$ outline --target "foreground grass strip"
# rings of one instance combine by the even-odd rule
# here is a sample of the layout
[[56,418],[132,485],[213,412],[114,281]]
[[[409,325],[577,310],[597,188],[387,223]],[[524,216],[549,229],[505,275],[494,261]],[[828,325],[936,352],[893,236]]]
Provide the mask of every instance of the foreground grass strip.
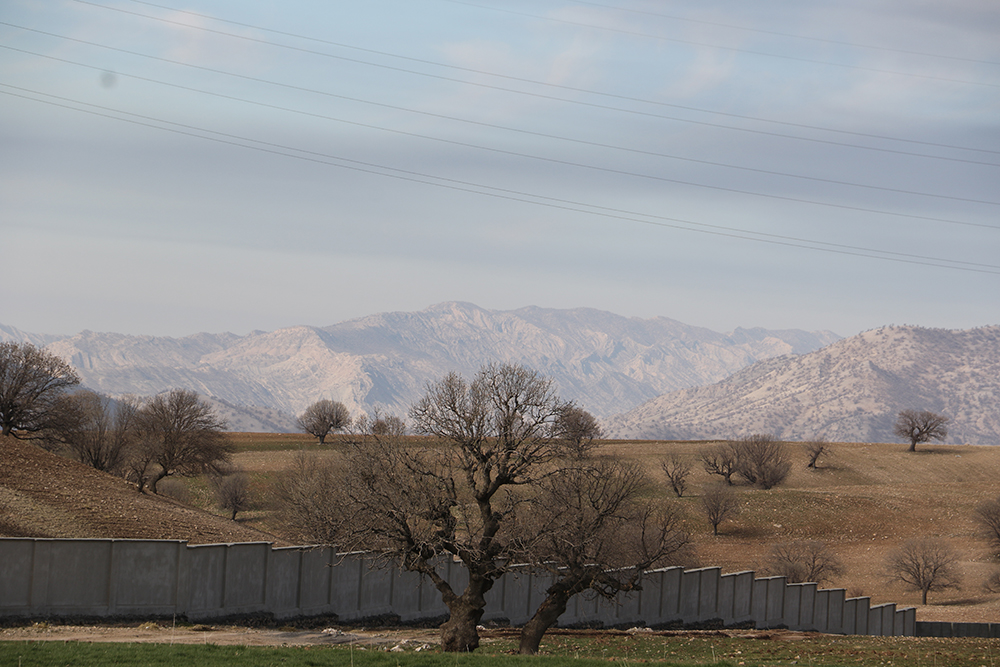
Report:
[[445,654],[436,650],[392,652],[383,649],[340,646],[270,647],[222,646],[198,644],[139,644],[44,641],[0,641],[0,665],[41,666],[72,665],[85,667],[111,665],[154,667],[176,667],[180,665],[260,667],[266,666],[393,667],[607,667],[611,664],[632,667],[647,663],[659,667],[714,665],[720,667],[773,667],[781,664],[802,667],[960,667],[1000,667],[1000,640],[815,636],[794,640],[749,639],[718,636],[590,636],[554,636],[542,644],[543,655],[532,657],[512,655],[514,642],[504,638],[489,642],[474,654]]
[[255,647],[233,646],[93,643],[46,641],[20,642],[0,642],[0,666],[51,667],[58,665],[72,665],[76,667],[133,666],[140,667],[177,667],[181,665],[197,665],[201,667],[307,667],[312,666],[341,667],[606,667],[608,661],[597,659],[579,659],[568,657],[530,657],[506,655],[450,654],[429,651],[399,653],[338,647]]

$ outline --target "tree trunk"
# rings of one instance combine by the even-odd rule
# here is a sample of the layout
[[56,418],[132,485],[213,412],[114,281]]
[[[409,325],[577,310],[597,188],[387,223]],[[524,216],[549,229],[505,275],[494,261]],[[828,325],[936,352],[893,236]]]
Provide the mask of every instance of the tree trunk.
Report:
[[917,441],[912,439],[910,447],[908,451],[913,452],[914,452],[916,447]]
[[549,594],[537,609],[534,615],[522,628],[520,638],[519,653],[523,655],[533,655],[537,654],[543,635],[558,619],[565,611],[571,594],[564,590],[558,590]]
[[926,588],[922,590],[922,604],[925,605],[927,604],[928,588],[927,590]]
[[158,495],[157,490],[157,483],[165,477],[167,476],[165,471],[160,471],[154,475],[148,480],[146,485],[154,495]]
[[450,617],[440,628],[442,650],[446,652],[473,652],[479,645],[478,625],[484,612],[484,605],[479,605],[469,601],[465,594],[455,598],[449,606]]

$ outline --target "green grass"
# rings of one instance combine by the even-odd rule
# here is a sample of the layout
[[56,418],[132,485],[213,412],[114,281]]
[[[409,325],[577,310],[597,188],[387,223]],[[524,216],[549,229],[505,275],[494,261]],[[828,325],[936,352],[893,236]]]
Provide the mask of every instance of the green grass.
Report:
[[340,667],[606,667],[610,663],[634,666],[645,662],[665,666],[716,665],[734,667],[789,665],[827,667],[846,665],[861,667],[958,667],[996,667],[995,662],[1000,656],[1000,640],[817,636],[793,640],[715,636],[650,636],[609,633],[595,636],[569,634],[548,636],[543,642],[541,655],[533,658],[511,655],[516,646],[513,638],[488,642],[473,655],[442,654],[439,650],[392,652],[375,648],[351,648],[346,646],[264,647],[193,645],[88,643],[49,641],[0,641],[0,665],[39,666],[72,665],[81,667],[115,665],[176,667],[180,665],[257,667],[273,665],[292,666],[322,665]]

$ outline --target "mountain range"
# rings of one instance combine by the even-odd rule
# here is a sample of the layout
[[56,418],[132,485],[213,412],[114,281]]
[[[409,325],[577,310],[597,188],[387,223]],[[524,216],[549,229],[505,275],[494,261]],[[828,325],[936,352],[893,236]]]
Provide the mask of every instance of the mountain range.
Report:
[[1000,325],[957,331],[904,326],[877,328],[843,340],[808,354],[762,360],[717,383],[670,392],[604,422],[608,436],[647,439],[719,439],[754,433],[769,433],[785,441],[822,440],[842,442],[898,442],[891,430],[897,414],[903,409],[930,410],[950,417],[948,444],[1000,445]]
[[354,414],[376,410],[404,415],[429,383],[453,370],[470,378],[483,363],[494,361],[521,363],[554,379],[560,395],[599,415],[609,437],[649,439],[722,439],[750,433],[769,433],[781,439],[868,442],[895,441],[891,427],[900,409],[928,409],[951,417],[949,443],[1000,444],[1000,325],[957,331],[906,326],[881,327],[844,339],[829,331],[742,329],[723,334],[662,317],[639,319],[586,308],[563,310],[530,307],[506,311],[484,309],[468,303],[448,302],[421,311],[382,313],[323,327],[299,326],[244,335],[199,333],[182,339],[84,331],[71,337],[31,334],[0,324],[0,340],[31,341],[68,360],[79,371],[85,386],[112,396],[128,393],[150,395],[175,387],[191,388],[208,398],[233,431],[296,431],[294,416],[321,397],[343,401]]
[[71,362],[87,387],[112,396],[128,393],[150,395],[175,387],[189,388],[213,399],[234,430],[293,430],[292,416],[322,397],[343,401],[353,413],[380,410],[404,415],[428,384],[453,370],[470,378],[483,363],[494,361],[522,363],[554,379],[560,395],[603,417],[626,411],[667,392],[716,382],[762,359],[813,352],[841,338],[830,331],[739,329],[724,334],[661,317],[640,320],[588,308],[565,310],[530,307],[507,311],[487,310],[468,303],[448,302],[421,311],[382,313],[325,327],[299,326],[245,335],[200,333],[182,338],[139,336],[86,331],[67,337],[27,334],[11,327],[0,327],[0,340],[27,340]]

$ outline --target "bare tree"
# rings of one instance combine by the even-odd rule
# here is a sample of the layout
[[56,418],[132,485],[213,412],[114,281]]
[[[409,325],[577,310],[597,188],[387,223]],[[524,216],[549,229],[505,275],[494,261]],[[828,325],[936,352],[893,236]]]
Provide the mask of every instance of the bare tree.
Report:
[[947,543],[936,539],[922,538],[909,540],[898,549],[889,554],[886,561],[886,572],[889,580],[901,582],[910,589],[920,591],[922,595],[922,604],[926,605],[928,592],[959,588],[961,583],[961,575],[958,568],[959,556]]
[[702,509],[713,528],[713,535],[718,536],[718,528],[721,523],[736,516],[740,509],[740,503],[737,494],[729,485],[719,483],[704,490],[701,499]]
[[376,410],[371,417],[363,414],[355,421],[354,426],[355,432],[363,437],[369,435],[396,437],[400,437],[405,435],[407,428],[404,420],[397,416],[390,414],[384,415]]
[[682,563],[690,554],[690,536],[684,531],[682,517],[673,507],[665,504],[655,507],[642,496],[648,484],[638,467],[611,459],[583,463],[577,459],[541,481],[528,503],[520,538],[526,545],[524,560],[554,578],[535,614],[521,629],[520,654],[536,654],[544,634],[567,608],[568,601],[575,595],[588,590],[610,599],[620,592],[640,589],[643,572],[649,568]]
[[298,426],[305,432],[318,438],[320,444],[325,444],[325,439],[331,432],[347,428],[351,421],[350,412],[343,403],[327,399],[322,399],[309,406],[297,419]]
[[710,446],[702,449],[699,455],[705,470],[708,474],[721,476],[727,486],[733,485],[732,476],[738,472],[738,457],[734,445],[730,442]]
[[986,501],[977,506],[975,510],[975,519],[982,529],[994,550],[994,556],[1000,556],[1000,499],[993,499],[995,500]]
[[828,453],[830,448],[829,443],[821,441],[813,441],[805,444],[809,459],[806,467],[814,470],[818,468],[818,462],[821,456]]
[[341,533],[347,501],[343,491],[344,472],[328,457],[321,457],[318,453],[301,451],[296,453],[290,466],[276,476],[271,489],[278,516],[287,533],[297,539],[312,544],[333,545]]
[[601,428],[596,418],[588,411],[571,404],[566,404],[556,418],[556,428],[558,432],[566,441],[578,458],[585,458],[596,445],[594,441],[602,436]]
[[687,480],[691,472],[692,467],[690,463],[683,460],[677,455],[672,455],[661,463],[661,467],[666,476],[675,494],[678,498],[682,497],[687,488]]
[[[441,646],[446,651],[471,651],[479,646],[477,627],[484,611],[486,594],[519,552],[516,492],[552,474],[556,458],[568,455],[568,447],[555,425],[565,405],[555,394],[552,381],[520,365],[489,364],[481,369],[470,383],[454,373],[431,385],[409,413],[416,431],[433,438],[410,445],[398,438],[373,432],[355,435],[347,453],[349,469],[343,481],[347,503],[339,515],[351,519],[339,532],[350,547],[372,549],[409,570],[422,573],[436,586],[449,610],[449,618],[441,627]],[[461,589],[452,587],[441,569],[441,556],[458,560],[469,574]]]
[[55,417],[44,433],[47,440],[67,447],[80,462],[105,472],[122,473],[137,441],[137,417],[140,405],[135,396],[124,396],[115,401],[89,390],[85,390],[60,397],[54,407]]
[[823,542],[798,540],[774,545],[768,559],[768,571],[777,576],[785,576],[789,583],[815,582],[822,583],[844,573],[843,565],[829,545]]
[[769,489],[783,482],[787,477],[791,469],[791,464],[785,445],[769,435],[761,434],[752,434],[730,443],[736,457],[736,471],[751,484],[754,484],[764,489]]
[[231,520],[235,521],[238,513],[250,509],[252,502],[252,498],[250,490],[250,479],[248,474],[240,468],[235,468],[214,474],[210,478],[211,484],[217,504],[223,509],[229,511]]
[[[229,463],[233,447],[224,436],[225,423],[215,415],[211,407],[190,390],[176,389],[156,396],[140,409],[138,416],[139,439],[143,441],[138,449],[146,456],[150,456],[156,467],[148,479],[148,487],[155,495],[157,483],[165,477],[173,475],[185,476],[222,471],[225,464]],[[139,490],[143,490],[143,480],[139,480]]]
[[53,415],[53,406],[65,390],[80,383],[80,378],[70,365],[58,357],[28,343],[0,342],[0,435],[22,437],[22,434],[35,434],[49,427],[48,419]]
[[909,451],[915,451],[917,444],[928,442],[932,440],[944,441],[948,433],[947,424],[950,420],[948,417],[924,410],[920,411],[912,410],[904,410],[899,413],[894,426],[894,435],[910,442]]

